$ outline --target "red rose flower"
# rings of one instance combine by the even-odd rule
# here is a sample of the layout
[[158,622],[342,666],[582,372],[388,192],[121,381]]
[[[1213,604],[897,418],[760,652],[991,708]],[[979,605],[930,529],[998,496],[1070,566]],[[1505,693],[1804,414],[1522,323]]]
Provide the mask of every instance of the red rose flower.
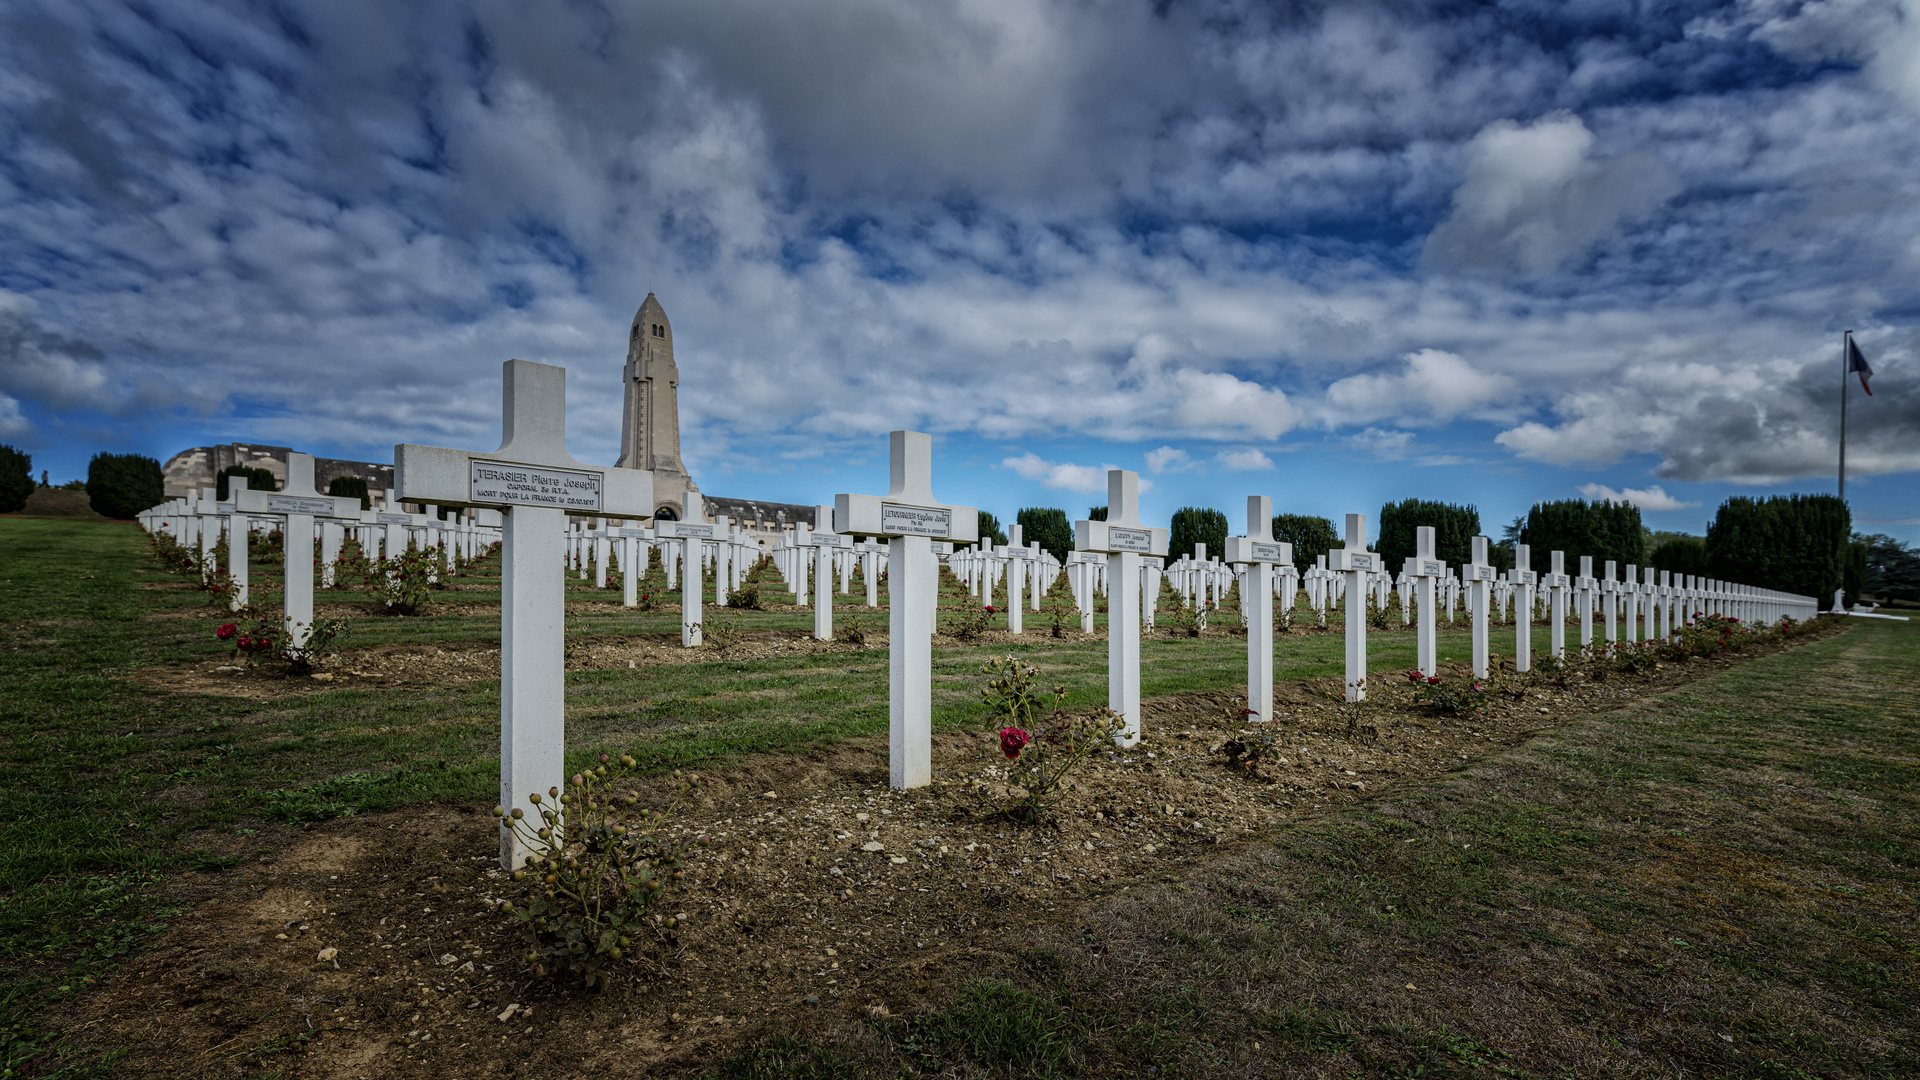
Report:
[[228,622],[217,629],[216,634],[217,639],[224,641],[231,639],[239,632],[236,623]]
[[983,610],[989,614],[993,614],[996,612],[996,608],[992,605],[986,605]]
[[1436,674],[1427,678],[1426,681],[1429,685],[1437,685],[1441,682],[1440,677]]
[[1008,727],[1000,731],[1000,742],[1004,755],[1010,760],[1018,757],[1020,753],[1031,741],[1030,736],[1026,731],[1015,727]]

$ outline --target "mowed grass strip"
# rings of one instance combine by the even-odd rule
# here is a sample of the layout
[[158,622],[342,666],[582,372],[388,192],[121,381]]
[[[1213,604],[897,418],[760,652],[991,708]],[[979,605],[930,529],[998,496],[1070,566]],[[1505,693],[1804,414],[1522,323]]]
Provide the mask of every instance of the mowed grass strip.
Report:
[[1135,887],[1076,917],[1067,931],[1009,925],[1008,960],[950,976],[959,987],[949,1006],[914,1018],[878,1020],[840,1041],[809,1041],[804,1033],[760,1044],[713,1067],[717,1076],[908,1075],[1399,1077],[1719,1077],[1785,1080],[1920,1076],[1920,753],[1920,627],[1870,622],[1482,759],[1444,782],[1321,820],[1297,824],[1196,871]]

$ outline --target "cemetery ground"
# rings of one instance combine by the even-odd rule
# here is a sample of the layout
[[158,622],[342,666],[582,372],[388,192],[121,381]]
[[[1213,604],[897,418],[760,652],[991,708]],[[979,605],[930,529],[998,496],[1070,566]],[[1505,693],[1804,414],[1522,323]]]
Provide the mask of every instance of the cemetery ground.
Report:
[[[1027,635],[935,640],[935,786],[906,794],[886,789],[884,632],[861,642],[812,643],[811,612],[780,603],[740,614],[732,651],[677,649],[677,601],[637,614],[569,577],[569,768],[624,750],[642,761],[644,797],[664,804],[674,768],[702,776],[673,820],[714,837],[664,903],[687,920],[650,945],[635,978],[588,996],[526,978],[518,936],[484,904],[510,888],[496,869],[498,560],[454,580],[422,618],[373,618],[353,596],[319,592],[322,614],[355,614],[355,631],[319,680],[246,670],[212,642],[222,616],[147,556],[144,536],[127,524],[0,518],[0,722],[7,732],[0,835],[0,1023],[7,1074],[378,1076],[712,1075],[1909,1076],[1920,1072],[1915,977],[1920,771],[1914,748],[1920,638],[1907,624],[1824,625],[1785,643],[1639,673],[1586,665],[1519,683],[1483,717],[1436,717],[1405,702],[1413,635],[1394,627],[1371,638],[1376,700],[1357,714],[1339,705],[1340,625],[1277,636],[1279,759],[1248,777],[1218,753],[1245,678],[1245,641],[1215,622],[1201,637],[1154,635],[1143,644],[1144,744],[1089,767],[1053,825],[1022,827],[994,814],[998,754],[978,691],[984,659],[1013,651],[1085,709],[1105,700],[1104,643],[1029,615]],[[1442,635],[1442,656],[1465,655],[1465,621]]]

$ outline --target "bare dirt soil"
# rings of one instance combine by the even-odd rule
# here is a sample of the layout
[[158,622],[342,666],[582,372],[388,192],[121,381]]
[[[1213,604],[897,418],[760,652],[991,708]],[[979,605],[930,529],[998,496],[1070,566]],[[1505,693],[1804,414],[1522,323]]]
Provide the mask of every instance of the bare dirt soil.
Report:
[[[1635,674],[1582,672],[1509,683],[1489,714],[1470,720],[1436,718],[1410,706],[1405,682],[1384,675],[1375,703],[1357,717],[1331,702],[1337,682],[1283,684],[1276,722],[1282,753],[1258,778],[1229,768],[1217,748],[1235,733],[1240,694],[1225,692],[1152,700],[1143,711],[1146,741],[1090,764],[1049,824],[1013,825],[992,797],[1005,763],[990,732],[936,739],[934,786],[908,793],[888,790],[884,743],[850,743],[807,756],[766,759],[702,777],[674,817],[675,828],[712,837],[659,910],[683,918],[681,929],[663,931],[607,991],[586,996],[528,976],[518,933],[489,907],[513,888],[496,866],[498,826],[487,807],[430,806],[259,836],[277,851],[223,872],[184,874],[172,887],[192,910],[71,1017],[70,1031],[133,1073],[160,1076],[442,1077],[678,1074],[698,1067],[750,1039],[930,1008],[965,974],[1039,938],[1069,936],[1095,900],[1198,872],[1273,826],[1433,780],[1542,729],[1650,695],[1739,661],[1721,657]],[[665,805],[670,779],[639,784],[644,802]]]

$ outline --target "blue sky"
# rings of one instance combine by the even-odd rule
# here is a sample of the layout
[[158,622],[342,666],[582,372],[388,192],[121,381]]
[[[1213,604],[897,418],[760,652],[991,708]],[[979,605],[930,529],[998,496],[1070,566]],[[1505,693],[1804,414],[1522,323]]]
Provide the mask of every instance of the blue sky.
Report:
[[626,326],[650,289],[674,320],[686,457],[709,493],[811,503],[885,484],[885,432],[905,426],[937,434],[936,493],[997,511],[1104,502],[1103,467],[1139,469],[1149,516],[1211,504],[1240,526],[1247,494],[1329,517],[1415,496],[1475,503],[1491,533],[1535,500],[1585,495],[1636,500],[1654,527],[1699,531],[1727,495],[1833,490],[1840,331],[1851,328],[1877,371],[1873,397],[1853,396],[1849,489],[1858,527],[1920,541],[1920,0],[1261,4],[1235,0],[703,0],[699,3],[3,2],[0,15],[0,435],[62,480],[102,449],[155,454],[235,437],[382,461],[401,440],[491,449],[498,439],[499,362],[514,356],[568,367],[570,444],[583,460],[613,460]]

